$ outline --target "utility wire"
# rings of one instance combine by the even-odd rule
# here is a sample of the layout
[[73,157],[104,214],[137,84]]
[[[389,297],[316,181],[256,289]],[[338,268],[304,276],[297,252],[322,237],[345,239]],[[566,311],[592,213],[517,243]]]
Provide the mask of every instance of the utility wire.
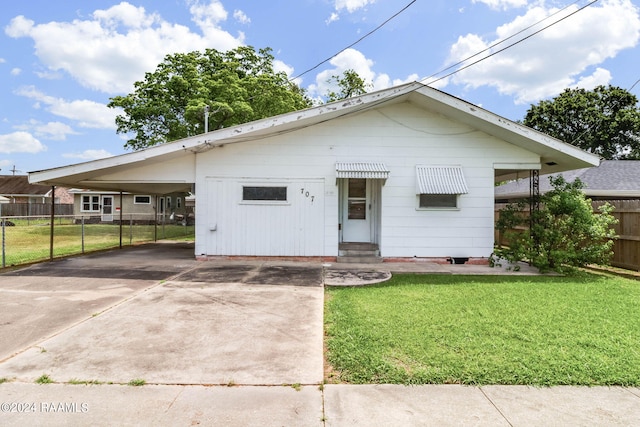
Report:
[[[439,78],[429,82],[428,84],[432,84],[448,77],[470,67],[520,43],[557,24],[579,12],[594,4],[600,0],[592,0],[591,2],[562,18],[549,24],[544,27],[509,45],[471,63],[465,66],[455,70]],[[478,55],[477,54],[470,57],[460,62],[465,62],[469,59]],[[429,77],[419,80],[422,82]],[[452,68],[450,67],[446,69]]]
[[311,68],[289,79],[291,81],[295,80],[308,73],[316,69],[322,65],[329,61],[341,53],[354,46],[359,43],[366,38],[377,31],[389,22],[402,13],[415,3],[418,0],[412,0],[412,1],[392,16],[386,20],[377,27],[366,34],[348,46],[344,48],[335,54],[319,63]]
[[575,4],[583,0],[577,0],[572,3],[559,10],[552,14],[517,32],[504,39],[499,41],[476,53],[449,66],[420,80],[420,82],[427,80],[455,67],[462,64],[467,61],[486,52],[503,43],[504,43],[513,38],[538,25],[543,22],[564,11]]

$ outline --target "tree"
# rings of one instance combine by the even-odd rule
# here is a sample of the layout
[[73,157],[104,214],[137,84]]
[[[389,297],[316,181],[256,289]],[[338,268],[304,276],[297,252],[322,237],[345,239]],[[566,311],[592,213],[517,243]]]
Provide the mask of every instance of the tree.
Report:
[[537,105],[532,105],[526,114],[523,124],[607,159],[640,159],[640,110],[637,97],[624,89],[611,86],[599,86],[590,92],[584,89],[567,89],[552,100],[543,100]]
[[214,130],[309,107],[311,102],[302,89],[290,81],[285,73],[274,71],[271,49],[267,48],[257,51],[252,47],[244,46],[223,53],[209,48],[204,53],[196,52],[167,55],[154,72],[145,74],[145,79],[134,84],[135,91],[125,96],[112,97],[108,105],[112,108],[121,107],[125,113],[116,117],[117,133],[134,134],[126,143],[124,147],[136,150],[198,134],[204,131],[204,117],[207,106],[209,129]]
[[364,94],[373,85],[365,83],[365,80],[358,75],[357,72],[352,69],[348,69],[343,72],[342,76],[334,75],[327,81],[327,83],[337,85],[339,92],[329,91],[326,96],[328,102],[336,101]]
[[611,213],[614,207],[607,203],[599,208],[601,213],[594,213],[590,200],[582,193],[583,184],[578,178],[571,184],[560,175],[549,179],[553,189],[540,197],[540,209],[533,212],[532,230],[523,231],[530,223],[529,218],[523,215],[524,204],[510,204],[500,212],[497,228],[504,236],[507,243],[506,247],[495,248],[494,257],[512,262],[527,260],[542,271],[554,270],[560,272],[568,272],[588,264],[608,265],[612,256],[613,240],[615,236],[613,226],[617,221]]

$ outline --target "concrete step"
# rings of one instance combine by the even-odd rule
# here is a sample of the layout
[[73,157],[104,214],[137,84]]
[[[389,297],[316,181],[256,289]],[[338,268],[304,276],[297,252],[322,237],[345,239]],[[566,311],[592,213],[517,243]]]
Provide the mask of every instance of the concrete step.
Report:
[[383,263],[382,257],[373,255],[361,255],[357,256],[337,256],[337,263],[353,263],[370,264]]

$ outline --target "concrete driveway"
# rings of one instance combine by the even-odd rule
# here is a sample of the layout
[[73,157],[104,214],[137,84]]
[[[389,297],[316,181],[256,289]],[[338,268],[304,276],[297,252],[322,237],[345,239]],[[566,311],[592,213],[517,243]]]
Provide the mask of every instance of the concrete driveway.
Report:
[[[323,283],[337,285],[363,283],[381,278],[368,266],[327,266],[317,263],[194,261],[192,244],[162,243],[55,261],[0,274],[0,425],[60,426],[85,425],[156,426],[160,425],[371,426],[458,426],[636,425],[640,417],[640,389],[619,387],[554,387],[426,385],[422,386],[323,384]],[[476,266],[452,266],[408,263],[372,269],[449,274],[496,274],[501,272]],[[144,387],[127,386],[131,380],[145,380]],[[53,384],[35,383],[43,375],[48,375]]]
[[177,243],[140,247],[40,264],[0,276],[0,295],[8,308],[0,316],[0,347],[4,363],[0,364],[0,377],[31,383],[45,373],[56,382],[89,381],[125,384],[134,379],[142,379],[151,384],[224,384],[253,385],[320,384],[323,376],[322,341],[323,286],[321,266],[271,265],[260,263],[237,265],[194,262],[192,245]]

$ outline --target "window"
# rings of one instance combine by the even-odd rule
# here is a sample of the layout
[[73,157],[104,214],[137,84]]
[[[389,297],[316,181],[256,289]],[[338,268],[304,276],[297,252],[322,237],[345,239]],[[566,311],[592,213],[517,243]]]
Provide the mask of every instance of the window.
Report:
[[151,202],[151,197],[147,195],[135,195],[134,198],[134,204],[150,204]]
[[457,208],[457,194],[420,194],[419,201],[419,208]]
[[176,200],[176,208],[179,209],[182,207],[182,199],[181,197],[177,197]]
[[366,193],[366,179],[356,179],[350,178],[348,184],[348,220],[366,220],[366,208],[367,204]]
[[171,197],[166,197],[166,202],[167,210],[170,210],[171,208],[171,204],[172,206],[171,199],[172,201]]
[[100,202],[99,204],[100,197],[97,195],[82,195],[82,204],[81,211],[86,212],[96,212],[100,211]]
[[253,186],[243,186],[243,194],[242,201],[287,201],[287,186],[279,187]]
[[462,194],[468,194],[468,189],[461,166],[452,165],[450,166],[445,165],[416,165],[416,193],[418,196],[418,209],[457,209],[458,196]]

